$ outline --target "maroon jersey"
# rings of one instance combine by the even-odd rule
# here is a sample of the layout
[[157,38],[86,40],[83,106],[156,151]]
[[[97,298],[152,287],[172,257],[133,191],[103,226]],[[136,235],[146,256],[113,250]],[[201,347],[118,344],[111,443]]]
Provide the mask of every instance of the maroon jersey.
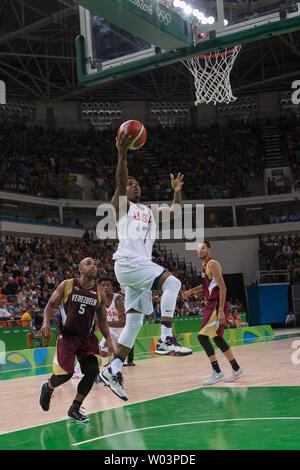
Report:
[[97,309],[101,302],[101,295],[95,282],[91,289],[84,288],[80,283],[79,279],[69,279],[66,283],[64,294],[64,299],[59,307],[60,311],[59,332],[69,335],[80,336],[86,336],[93,332],[94,328],[94,317]]
[[209,268],[210,262],[213,261],[215,262],[221,267],[217,261],[212,258],[209,258],[208,262],[202,267],[202,284],[204,297],[208,300],[214,300],[219,299],[219,288],[215,279]]

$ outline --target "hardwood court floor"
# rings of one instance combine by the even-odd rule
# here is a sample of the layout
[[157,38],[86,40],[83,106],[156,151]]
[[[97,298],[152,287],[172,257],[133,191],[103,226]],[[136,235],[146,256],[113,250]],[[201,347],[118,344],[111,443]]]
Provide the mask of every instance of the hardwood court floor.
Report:
[[[300,408],[298,393],[300,382],[299,365],[292,363],[292,354],[296,352],[292,347],[297,338],[288,338],[265,342],[249,344],[232,348],[237,360],[246,372],[245,376],[232,383],[220,382],[212,387],[202,387],[202,383],[212,372],[204,352],[196,352],[186,357],[160,357],[136,362],[136,367],[124,368],[124,387],[129,397],[129,402],[123,402],[102,384],[95,384],[84,404],[86,413],[90,414],[90,423],[80,425],[67,418],[67,411],[76,393],[78,380],[73,380],[55,390],[49,412],[43,412],[37,404],[40,386],[50,375],[41,375],[1,381],[0,394],[1,410],[0,435],[0,449],[19,448],[84,448],[117,449],[164,448],[168,449],[211,448],[210,440],[217,428],[221,430],[230,423],[235,430],[229,441],[225,439],[217,440],[214,448],[237,448],[239,432],[236,426],[241,427],[248,433],[263,432],[270,437],[265,445],[271,445],[270,431],[272,427],[273,443],[277,442],[276,433],[281,433],[281,446],[289,445],[293,448],[300,448],[299,440],[294,441],[293,435],[298,435]],[[222,354],[218,351],[219,362],[226,376],[230,374],[230,366]],[[174,426],[185,426],[189,429],[180,430],[180,442],[174,443]],[[195,440],[200,431],[196,426],[201,426],[201,437],[208,433],[210,437],[203,441]],[[163,444],[159,442],[159,434],[156,430],[161,427],[165,428]],[[241,445],[263,445],[257,437],[254,444],[241,442]],[[145,432],[152,435],[152,440],[145,442]],[[114,434],[114,439],[104,438],[108,434]],[[68,438],[71,428],[73,437]],[[47,442],[46,436],[52,436]],[[33,431],[33,438],[28,439]],[[136,432],[137,427],[143,431]],[[236,431],[237,442],[234,437]],[[75,446],[79,442],[85,443]]]

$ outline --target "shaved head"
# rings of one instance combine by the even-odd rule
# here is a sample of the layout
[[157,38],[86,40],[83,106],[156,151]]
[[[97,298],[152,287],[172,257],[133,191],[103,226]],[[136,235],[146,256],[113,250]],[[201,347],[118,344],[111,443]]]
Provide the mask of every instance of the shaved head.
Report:
[[96,261],[92,258],[88,257],[80,261],[79,265],[79,269],[83,266],[87,264],[89,262],[94,262]]
[[95,279],[96,278],[98,269],[95,261],[93,258],[87,257],[82,260],[79,264],[79,271],[81,275],[81,276],[85,276],[91,279]]

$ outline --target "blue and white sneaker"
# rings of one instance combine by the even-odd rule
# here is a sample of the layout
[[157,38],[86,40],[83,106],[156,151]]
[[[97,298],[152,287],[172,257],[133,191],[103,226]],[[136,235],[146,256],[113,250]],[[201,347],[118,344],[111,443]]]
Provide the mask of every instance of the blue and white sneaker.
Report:
[[119,372],[115,375],[112,374],[112,370],[110,366],[100,372],[100,377],[104,383],[108,386],[109,386],[113,393],[114,393],[120,398],[125,401],[127,401],[128,397],[126,393],[123,388],[123,378],[121,372]]
[[183,356],[189,355],[192,354],[192,350],[180,345],[177,341],[177,338],[174,336],[170,337],[168,336],[165,341],[159,339],[156,345],[156,348],[155,353],[159,355]]

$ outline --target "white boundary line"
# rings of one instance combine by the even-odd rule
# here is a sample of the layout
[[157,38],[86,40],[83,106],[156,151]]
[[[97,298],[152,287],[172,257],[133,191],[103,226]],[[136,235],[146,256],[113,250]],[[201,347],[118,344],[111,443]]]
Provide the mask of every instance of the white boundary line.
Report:
[[177,423],[164,425],[154,426],[129,430],[94,438],[84,441],[77,443],[71,445],[73,446],[77,446],[98,440],[118,436],[123,434],[127,434],[135,432],[144,431],[154,429],[159,429],[169,427],[182,426],[186,425],[199,424],[205,424],[227,422],[253,421],[272,420],[300,420],[300,417],[268,417],[264,418],[242,418],[232,419],[212,420],[189,422]]

